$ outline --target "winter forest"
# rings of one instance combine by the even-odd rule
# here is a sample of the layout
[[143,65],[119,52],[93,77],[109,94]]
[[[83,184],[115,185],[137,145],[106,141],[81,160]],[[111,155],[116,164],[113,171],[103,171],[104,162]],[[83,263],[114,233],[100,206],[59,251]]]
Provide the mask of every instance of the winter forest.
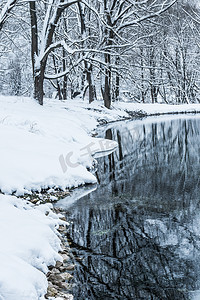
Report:
[[200,300],[200,88],[200,0],[0,0],[0,233],[0,300]]
[[176,0],[76,0],[72,1],[58,0],[38,1],[10,0],[6,1],[2,0],[0,6],[0,88],[2,94],[32,96],[42,105],[44,97],[52,97],[63,100],[70,99],[80,95],[91,103],[94,99],[99,98],[103,99],[105,107],[110,108],[112,102],[119,101],[125,99],[136,102],[149,103],[198,103],[200,98],[200,70],[199,66],[200,52],[200,8],[198,1]]

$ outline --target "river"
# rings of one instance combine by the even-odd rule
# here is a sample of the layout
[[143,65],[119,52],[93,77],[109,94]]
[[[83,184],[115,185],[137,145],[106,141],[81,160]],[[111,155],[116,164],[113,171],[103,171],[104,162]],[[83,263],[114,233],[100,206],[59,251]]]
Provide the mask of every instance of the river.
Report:
[[[200,299],[200,135],[200,116],[165,117],[149,118],[141,120],[117,122],[99,129],[99,136],[118,141],[119,147],[115,152],[106,157],[99,158],[96,174],[98,181],[97,187],[86,187],[84,191],[86,195],[82,197],[77,197],[66,206],[66,215],[70,223],[67,238],[74,256],[76,267],[74,272],[73,293],[75,300],[106,300],[115,299],[174,300],[189,299],[196,300]],[[93,192],[89,193],[92,188]]]

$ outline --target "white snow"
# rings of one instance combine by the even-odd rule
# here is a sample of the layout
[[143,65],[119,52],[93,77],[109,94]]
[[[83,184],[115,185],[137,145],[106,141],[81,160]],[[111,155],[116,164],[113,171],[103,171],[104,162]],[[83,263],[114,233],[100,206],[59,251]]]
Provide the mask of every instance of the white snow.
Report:
[[[161,113],[183,112],[187,111],[194,112],[200,111],[200,105],[182,105],[178,106],[157,104],[156,105],[127,103],[116,103],[116,107],[109,110],[102,106],[102,102],[96,101],[90,105],[80,100],[61,101],[47,99],[43,107],[39,106],[34,100],[28,98],[0,96],[0,139],[1,143],[0,152],[0,189],[5,195],[0,194],[0,239],[1,243],[0,256],[0,300],[33,300],[44,299],[47,287],[46,273],[49,265],[54,265],[56,261],[61,259],[57,252],[61,249],[57,228],[61,222],[58,217],[51,210],[51,206],[47,205],[34,206],[25,200],[8,195],[14,192],[18,195],[35,190],[39,191],[43,188],[51,188],[58,187],[63,188],[81,185],[87,183],[96,183],[96,177],[86,169],[93,166],[94,158],[108,153],[117,147],[117,143],[101,139],[93,138],[89,135],[96,127],[99,119],[108,122],[130,117],[126,111],[143,111],[150,115]],[[76,201],[73,197],[69,202]]]
[[0,164],[2,172],[0,174],[0,188],[3,193],[10,194],[15,191],[17,195],[22,194],[31,190],[40,190],[41,188],[58,187],[62,188],[76,186],[86,183],[96,183],[96,178],[85,168],[92,166],[93,159],[91,155],[95,154],[95,152],[105,152],[114,148],[118,145],[114,142],[109,143],[103,140],[92,138],[88,134],[97,124],[94,118],[78,111],[66,110],[64,103],[56,101],[50,101],[43,107],[39,106],[34,100],[26,98],[6,97],[0,97],[0,138],[1,142],[0,155]]
[[124,119],[122,118],[131,118],[127,111],[138,113],[142,113],[148,116],[160,115],[175,114],[191,113],[193,114],[200,113],[200,104],[185,104],[175,105],[155,103],[155,104],[144,103],[124,102],[117,102],[113,103],[111,109],[104,108],[102,100],[95,101],[90,104],[87,103],[87,100],[83,101],[82,99],[77,97],[77,98],[72,100],[68,100],[62,104],[68,111],[75,112],[79,113],[79,116],[85,117],[86,116],[98,120],[103,120],[107,122],[111,122]]
[[61,248],[59,239],[57,235],[57,226],[64,223],[51,210],[51,206],[46,204],[34,208],[30,203],[24,201],[13,196],[4,195],[0,195],[0,238],[1,242],[0,257],[0,299],[3,300],[28,300],[44,299],[47,287],[47,280],[45,274],[48,270],[47,266],[51,265],[55,265],[56,261],[62,259],[58,252]]
[[4,22],[9,10],[13,5],[13,2],[15,1],[11,0],[7,0],[5,4],[0,13],[0,25],[3,21]]
[[119,102],[115,104],[115,108],[119,109],[123,109],[131,111],[142,111],[148,115],[148,116],[152,115],[163,114],[184,113],[200,113],[200,104],[183,104],[177,105],[161,104],[157,103],[151,104],[135,103],[125,102],[127,103]]

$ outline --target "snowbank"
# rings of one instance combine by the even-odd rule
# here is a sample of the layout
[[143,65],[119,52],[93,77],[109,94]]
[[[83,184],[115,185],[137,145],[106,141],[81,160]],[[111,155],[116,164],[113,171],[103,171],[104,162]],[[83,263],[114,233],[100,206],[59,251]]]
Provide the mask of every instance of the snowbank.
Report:
[[69,110],[65,103],[53,100],[49,100],[44,107],[39,106],[34,100],[26,98],[8,97],[0,97],[0,138],[1,142],[0,153],[0,166],[3,171],[0,175],[0,188],[3,193],[10,194],[14,192],[18,195],[33,190],[40,190],[41,188],[56,187],[64,188],[69,187],[75,187],[87,183],[96,183],[96,178],[86,169],[92,167],[93,160],[92,155],[97,152],[102,152],[110,150],[117,146],[116,142],[109,143],[105,141],[93,138],[89,136],[89,132],[98,125],[94,117],[77,110],[73,110],[73,102]]
[[177,105],[161,104],[157,103],[153,104],[148,104],[129,102],[114,102],[110,110],[104,107],[102,101],[95,101],[90,104],[80,99],[75,100],[68,100],[63,104],[68,111],[76,112],[83,117],[87,116],[88,117],[92,117],[97,121],[103,123],[116,121],[125,119],[129,118],[136,116],[150,116],[170,114],[196,113],[200,113],[200,104],[183,104]]
[[47,289],[47,280],[45,274],[48,270],[47,266],[55,264],[57,260],[62,260],[61,256],[57,254],[60,249],[61,251],[60,241],[57,235],[57,227],[63,223],[51,210],[51,206],[46,204],[34,207],[28,202],[13,196],[0,195],[0,238],[1,242],[0,257],[0,300],[34,300],[43,299]]
[[158,115],[169,114],[191,113],[200,113],[200,104],[183,104],[177,105],[161,104],[157,103],[151,104],[133,103],[127,102],[123,103],[121,102],[117,102],[115,106],[116,109],[124,110],[129,111],[142,112],[148,116]]

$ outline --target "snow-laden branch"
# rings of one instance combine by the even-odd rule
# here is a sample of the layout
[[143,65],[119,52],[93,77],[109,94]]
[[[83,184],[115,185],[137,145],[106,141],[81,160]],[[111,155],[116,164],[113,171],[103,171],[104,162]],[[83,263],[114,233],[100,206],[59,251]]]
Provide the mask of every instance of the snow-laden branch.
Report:
[[113,24],[114,26],[118,21],[118,20],[122,18],[126,13],[127,12],[131,9],[133,5],[132,4],[127,7],[117,15],[116,16],[114,21]]
[[157,17],[166,11],[174,5],[177,1],[178,0],[173,0],[170,4],[165,7],[163,5],[159,10],[155,12],[151,12],[148,14],[144,16],[138,18],[132,21],[128,22],[125,23],[120,25],[117,29],[118,32],[123,29],[127,27],[134,26],[132,25],[137,25],[142,22],[149,19],[156,17]]
[[38,58],[39,62],[38,60],[39,65],[40,63],[41,62],[46,59],[51,52],[56,49],[61,47],[65,49],[67,53],[72,55],[76,52],[78,51],[76,50],[74,50],[69,47],[65,42],[66,41],[61,40],[51,44],[43,53],[43,50]]
[[59,6],[60,8],[65,9],[72,5],[76,3],[82,2],[82,0],[75,0],[71,1],[67,1],[59,4]]
[[38,62],[39,63],[46,59],[51,52],[56,49],[62,47],[68,54],[72,56],[73,55],[77,53],[90,53],[105,54],[109,54],[111,53],[104,50],[105,49],[100,50],[89,48],[72,49],[72,48],[68,46],[64,40],[60,40],[62,41],[58,41],[50,45],[43,54],[44,55],[40,56],[37,58]]
[[[53,0],[49,0],[47,11],[45,15],[45,17],[43,25],[42,33],[41,38],[41,42],[40,51],[43,52],[45,51],[46,46],[48,37],[49,23],[50,18],[51,14],[52,7],[53,3]],[[51,23],[53,23],[52,20]]]
[[82,57],[77,60],[76,63],[71,66],[72,67],[62,72],[60,72],[56,74],[50,75],[52,74],[45,74],[45,79],[53,80],[54,79],[58,79],[67,75],[70,74],[71,70],[75,68],[74,67],[78,66],[82,61],[86,60],[86,59],[88,55],[88,53],[86,54]]
[[44,61],[48,56],[50,52],[57,48],[61,47],[65,47],[67,51],[70,51],[69,47],[68,50],[65,44],[65,46],[64,46],[62,41],[59,41],[52,44],[52,41],[56,26],[57,26],[59,19],[63,11],[70,6],[76,3],[81,2],[81,0],[64,1],[60,0],[58,0],[55,4],[55,0],[49,0],[48,3],[48,7],[46,12],[42,30],[40,38],[41,43],[40,44],[39,49],[35,49],[34,54],[34,67],[35,69],[39,69],[42,61]]
[[8,0],[4,6],[1,12],[0,13],[0,30],[1,30],[3,25],[7,18],[10,12],[15,5],[17,1],[18,0]]

